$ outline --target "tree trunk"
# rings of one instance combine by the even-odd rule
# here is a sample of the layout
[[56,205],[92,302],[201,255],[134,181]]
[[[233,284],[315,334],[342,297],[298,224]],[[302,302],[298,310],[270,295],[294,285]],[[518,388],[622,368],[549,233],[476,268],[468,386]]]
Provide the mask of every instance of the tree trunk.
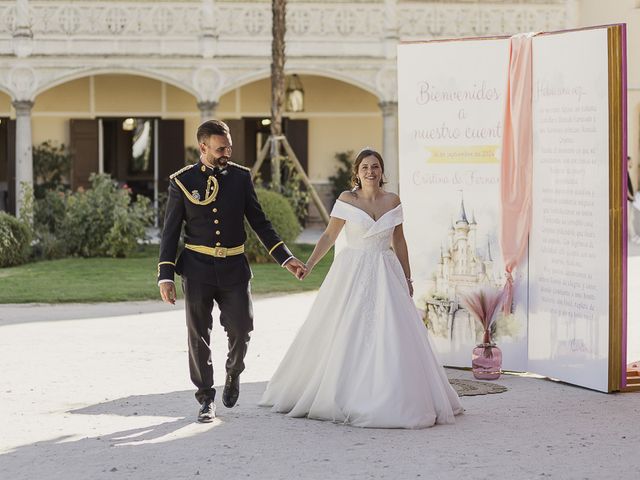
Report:
[[[284,71],[285,60],[286,6],[286,0],[272,0],[272,53],[271,76],[271,136],[278,136],[282,134],[282,109],[284,101],[285,82]],[[272,172],[272,187],[276,190],[280,191],[280,161],[279,142],[272,142],[271,158]]]

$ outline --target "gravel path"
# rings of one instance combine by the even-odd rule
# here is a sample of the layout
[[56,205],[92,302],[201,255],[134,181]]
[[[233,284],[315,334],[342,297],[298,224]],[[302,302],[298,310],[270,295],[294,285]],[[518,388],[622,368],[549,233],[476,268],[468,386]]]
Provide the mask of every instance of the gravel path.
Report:
[[[608,395],[542,379],[520,376],[504,376],[497,382],[508,387],[507,393],[462,398],[466,411],[454,425],[415,431],[354,428],[339,424],[286,417],[256,406],[266,383],[307,312],[315,293],[256,299],[256,326],[242,380],[240,404],[231,411],[218,404],[218,419],[208,426],[194,423],[197,408],[188,376],[184,313],[180,305],[172,308],[153,302],[119,304],[0,307],[0,473],[2,479],[242,479],[367,479],[371,478],[480,479],[589,479],[640,478],[640,462],[636,461],[640,439],[640,394]],[[214,331],[214,365],[223,365],[225,339],[219,324]],[[447,370],[451,378],[472,378],[468,371]]]

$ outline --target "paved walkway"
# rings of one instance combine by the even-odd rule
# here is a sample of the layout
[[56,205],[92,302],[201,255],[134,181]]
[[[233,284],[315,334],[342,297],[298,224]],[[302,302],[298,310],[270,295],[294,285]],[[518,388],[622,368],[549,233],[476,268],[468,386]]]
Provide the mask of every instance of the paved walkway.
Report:
[[[415,431],[355,428],[333,423],[288,418],[256,406],[260,395],[314,299],[314,292],[287,296],[258,299],[255,303],[256,327],[242,380],[240,404],[231,411],[218,404],[218,420],[205,426],[193,422],[197,410],[187,372],[186,336],[182,306],[170,308],[154,301],[122,304],[0,307],[0,478],[5,479],[240,479],[407,479],[411,478],[442,479],[595,479],[640,478],[640,463],[636,460],[640,441],[640,394],[608,395],[542,379],[505,375],[497,382],[510,388],[505,394],[462,398],[466,413],[453,425]],[[217,325],[214,335],[214,365],[223,365],[224,335]],[[450,377],[471,378],[467,371],[448,370]]]

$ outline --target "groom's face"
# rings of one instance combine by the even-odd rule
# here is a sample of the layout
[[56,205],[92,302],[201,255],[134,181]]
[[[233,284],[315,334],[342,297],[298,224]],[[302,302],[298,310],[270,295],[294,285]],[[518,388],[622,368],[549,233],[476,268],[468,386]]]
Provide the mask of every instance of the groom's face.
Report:
[[232,141],[230,135],[211,135],[210,137],[200,144],[201,157],[203,162],[215,167],[225,167],[230,159],[232,152]]

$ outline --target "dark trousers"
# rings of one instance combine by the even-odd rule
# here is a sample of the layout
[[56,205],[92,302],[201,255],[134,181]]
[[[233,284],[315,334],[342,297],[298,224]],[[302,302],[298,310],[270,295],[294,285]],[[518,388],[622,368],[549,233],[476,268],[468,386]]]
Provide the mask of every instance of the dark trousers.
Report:
[[226,332],[228,339],[228,354],[226,364],[226,373],[237,375],[245,369],[244,360],[253,325],[253,314],[249,282],[224,287],[207,284],[183,278],[182,284],[185,297],[186,320],[188,332],[189,364],[191,380],[198,389],[195,395],[199,404],[208,399],[213,400],[216,392],[213,386],[213,369],[210,345],[210,337],[212,326],[212,311],[215,301],[221,311],[220,322]]

